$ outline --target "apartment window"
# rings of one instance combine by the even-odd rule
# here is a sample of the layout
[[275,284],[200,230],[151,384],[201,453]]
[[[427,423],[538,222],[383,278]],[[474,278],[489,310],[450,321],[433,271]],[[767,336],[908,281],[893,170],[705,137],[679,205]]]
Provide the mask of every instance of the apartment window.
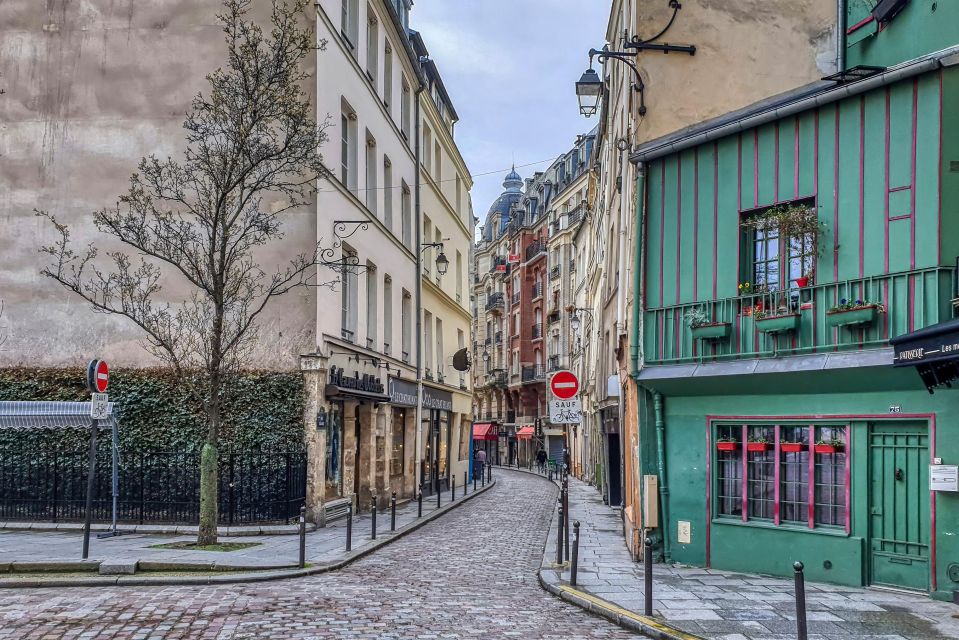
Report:
[[379,46],[378,31],[378,20],[372,8],[368,6],[367,11],[367,30],[366,73],[370,81],[374,83],[374,89],[377,79],[378,57]]
[[384,225],[392,232],[393,230],[393,188],[392,165],[389,157],[384,156],[383,167],[383,186],[384,216]]
[[401,99],[401,132],[404,138],[408,141],[410,138],[410,131],[411,125],[410,121],[411,115],[411,91],[408,81],[403,77],[401,85],[402,94]]
[[412,222],[411,199],[410,187],[402,180],[401,191],[401,214],[402,236],[402,241],[404,245],[412,250]]
[[442,183],[442,149],[438,140],[434,144],[434,159],[435,165],[434,174],[435,178],[438,183]]
[[368,130],[366,136],[366,205],[369,211],[375,216],[377,213],[377,202],[378,198],[377,179],[378,158],[376,142]]
[[422,165],[429,171],[432,167],[433,159],[432,150],[432,133],[428,126],[423,126],[423,152]]
[[385,45],[384,54],[383,101],[389,112],[392,101],[393,77],[392,67],[393,65],[393,51],[391,46],[387,40]]
[[372,262],[367,262],[366,279],[366,347],[372,349],[376,349],[377,321],[377,302],[378,298],[377,287],[377,274],[376,267]]
[[357,271],[356,267],[357,261],[356,253],[348,247],[344,246],[342,254],[340,269],[341,305],[341,338],[355,343],[356,338],[357,302]]
[[[741,282],[750,282],[755,291],[775,291],[794,287],[797,279],[811,273],[815,263],[817,236],[816,210],[811,201],[805,200],[745,215],[741,227]],[[787,226],[783,227],[783,220]]]
[[463,278],[462,256],[459,250],[457,250],[455,256],[456,289],[456,298],[457,302],[462,302]]
[[393,307],[392,294],[392,280],[389,275],[385,275],[383,283],[383,353],[389,355],[391,352],[391,348],[393,337],[393,324],[392,311]]
[[848,426],[831,424],[741,425],[720,425],[714,434],[717,461],[714,476],[716,501],[715,512],[718,517],[731,517],[768,524],[819,527],[848,527],[848,451],[849,447]]
[[356,44],[358,39],[358,12],[359,8],[358,4],[358,0],[342,0],[341,33],[345,40],[351,52],[355,53]]
[[455,207],[457,215],[461,214],[462,208],[462,180],[460,176],[456,174],[455,183]]
[[341,120],[341,181],[345,187],[356,194],[357,189],[357,172],[356,168],[357,162],[357,117],[355,111],[344,101],[342,105]]
[[429,312],[424,310],[424,334],[425,352],[424,357],[426,365],[426,376],[432,380],[431,365],[433,362],[434,348],[433,340],[434,336],[433,331],[433,315]]
[[412,301],[410,293],[404,289],[402,293],[401,311],[402,351],[402,360],[408,363],[410,359],[412,328]]
[[390,476],[402,476],[405,471],[405,434],[406,410],[401,408],[394,407],[392,412],[391,433],[391,443]]
[[441,319],[437,318],[435,322],[436,326],[436,370],[437,380],[442,382],[445,374],[445,356],[444,349],[443,324]]

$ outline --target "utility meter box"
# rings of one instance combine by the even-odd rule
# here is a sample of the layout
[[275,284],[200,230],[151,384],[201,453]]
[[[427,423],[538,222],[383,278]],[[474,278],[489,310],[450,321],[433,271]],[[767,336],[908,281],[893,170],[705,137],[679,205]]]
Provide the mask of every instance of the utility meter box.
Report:
[[659,527],[658,518],[658,477],[655,475],[643,475],[643,527],[649,529]]

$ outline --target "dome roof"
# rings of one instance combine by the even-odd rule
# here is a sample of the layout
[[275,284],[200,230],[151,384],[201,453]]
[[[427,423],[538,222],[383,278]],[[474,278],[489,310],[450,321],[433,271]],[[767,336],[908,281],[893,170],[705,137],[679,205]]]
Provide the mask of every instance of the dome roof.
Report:
[[495,217],[499,213],[498,228],[495,236],[498,237],[505,230],[509,220],[509,214],[513,205],[519,202],[522,196],[521,189],[524,183],[522,177],[516,172],[514,167],[506,176],[503,183],[504,191],[491,205],[486,216],[483,232],[484,240],[492,240],[494,236],[493,222]]
[[508,192],[519,192],[523,185],[523,179],[515,170],[515,164],[505,178],[503,184],[504,189]]

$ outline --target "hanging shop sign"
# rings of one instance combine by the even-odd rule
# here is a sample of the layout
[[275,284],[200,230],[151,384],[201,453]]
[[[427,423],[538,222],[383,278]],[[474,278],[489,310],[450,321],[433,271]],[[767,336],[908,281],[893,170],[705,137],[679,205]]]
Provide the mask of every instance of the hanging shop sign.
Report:
[[347,375],[342,367],[332,366],[330,370],[326,392],[327,396],[336,396],[340,395],[349,396],[380,402],[386,402],[390,400],[390,396],[385,393],[384,385],[376,376],[369,374],[360,375],[357,371],[351,376]]
[[416,383],[393,377],[388,378],[390,403],[397,406],[416,407]]
[[894,349],[894,358],[893,365],[897,367],[914,366],[930,393],[937,387],[950,385],[959,378],[959,319],[953,319],[906,334],[891,338],[890,343]]

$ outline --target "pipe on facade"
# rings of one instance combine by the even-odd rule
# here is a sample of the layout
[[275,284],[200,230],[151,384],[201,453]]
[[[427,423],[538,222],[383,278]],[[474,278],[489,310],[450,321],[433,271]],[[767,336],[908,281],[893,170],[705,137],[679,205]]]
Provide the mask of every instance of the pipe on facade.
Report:
[[415,452],[414,487],[422,491],[422,406],[423,394],[422,361],[423,348],[422,341],[423,331],[422,322],[423,318],[422,299],[422,254],[421,245],[422,241],[421,206],[420,192],[421,188],[421,174],[420,163],[421,159],[420,118],[421,114],[420,95],[427,86],[418,72],[419,83],[414,95],[414,152],[415,176],[414,180],[415,238],[415,258],[416,270],[415,283],[416,331],[416,382],[417,392],[415,419]]
[[635,249],[635,259],[633,285],[633,300],[631,324],[630,353],[630,374],[635,380],[639,374],[640,337],[641,333],[640,329],[642,298],[642,278],[644,265],[646,213],[646,186],[645,182],[646,176],[644,163],[637,163],[635,210],[639,218],[637,227]]
[[938,53],[937,56],[878,74],[874,76],[832,89],[826,90],[781,106],[772,108],[672,141],[652,145],[633,154],[630,159],[633,163],[645,162],[691,148],[735,134],[740,133],[809,110],[820,107],[940,68],[942,64]]
[[666,482],[665,433],[665,424],[663,412],[663,398],[660,392],[654,392],[654,404],[657,444],[658,481],[660,498],[660,508],[662,519],[661,525],[664,561],[669,563],[671,559],[669,531],[670,527],[668,503],[669,491]]
[[837,10],[837,34],[836,49],[837,53],[836,58],[836,73],[845,71],[845,46],[846,40],[845,36],[846,30],[846,0],[836,0]]

